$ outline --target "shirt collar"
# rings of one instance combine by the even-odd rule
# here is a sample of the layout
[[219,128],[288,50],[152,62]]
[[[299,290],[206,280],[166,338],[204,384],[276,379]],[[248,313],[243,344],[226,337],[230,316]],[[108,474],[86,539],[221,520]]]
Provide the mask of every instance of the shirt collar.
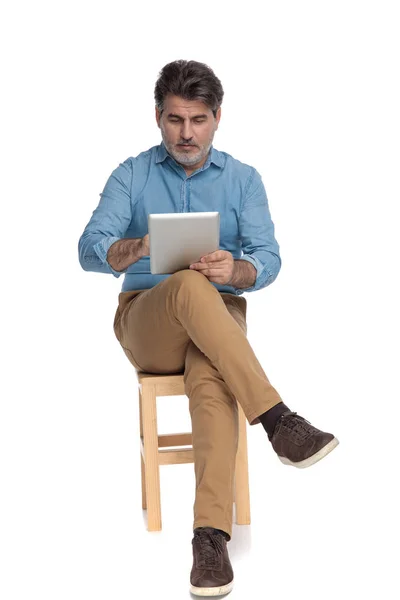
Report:
[[[211,145],[211,147],[205,163],[202,168],[204,169],[208,167],[212,161],[216,166],[221,168],[224,166],[224,162],[223,157],[220,152]],[[169,157],[176,162],[173,158],[168,152],[165,146],[163,140],[157,148],[157,153],[155,162],[158,163],[162,162],[168,157]]]

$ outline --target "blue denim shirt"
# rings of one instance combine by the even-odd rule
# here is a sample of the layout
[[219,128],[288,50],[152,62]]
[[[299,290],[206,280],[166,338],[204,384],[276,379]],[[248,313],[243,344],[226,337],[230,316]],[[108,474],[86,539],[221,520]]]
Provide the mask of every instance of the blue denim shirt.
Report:
[[234,258],[248,261],[256,267],[257,277],[254,285],[245,289],[210,282],[220,291],[237,295],[262,289],[272,283],[278,275],[281,265],[279,246],[274,236],[274,225],[271,219],[266,192],[260,175],[256,169],[211,146],[207,159],[203,166],[188,176],[183,167],[174,160],[162,142],[137,156],[128,158],[112,172],[100,196],[100,201],[79,239],[78,250],[80,264],[84,270],[112,274],[117,278],[125,274],[121,291],[151,288],[170,274],[152,275],[150,271],[150,257],[146,256],[120,272],[114,270],[107,261],[107,252],[113,243],[124,238],[141,238],[148,233],[148,214],[155,213],[219,211],[220,215],[220,249],[230,251]]

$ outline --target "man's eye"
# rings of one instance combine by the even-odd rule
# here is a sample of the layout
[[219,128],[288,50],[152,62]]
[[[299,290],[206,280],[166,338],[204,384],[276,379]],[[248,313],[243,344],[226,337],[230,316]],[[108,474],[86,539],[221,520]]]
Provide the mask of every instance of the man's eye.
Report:
[[[196,125],[197,124],[205,122],[205,119],[201,119],[199,120],[195,120]],[[171,118],[169,120],[174,123],[179,122],[179,119],[175,119]]]

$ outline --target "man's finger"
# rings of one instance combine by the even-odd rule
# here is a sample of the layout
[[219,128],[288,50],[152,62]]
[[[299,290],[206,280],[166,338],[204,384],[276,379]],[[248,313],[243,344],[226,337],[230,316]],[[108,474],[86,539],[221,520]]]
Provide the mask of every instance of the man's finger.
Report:
[[207,255],[201,258],[201,262],[211,262],[215,261],[224,260],[224,258],[218,251],[208,255]]
[[212,271],[218,272],[225,269],[225,265],[223,264],[218,264],[218,262],[214,262],[213,264],[209,263],[195,263],[189,266],[190,269],[193,269],[201,271],[214,270]]
[[209,267],[208,263],[195,263],[191,265],[190,264],[190,268],[200,270],[204,270],[209,268]]

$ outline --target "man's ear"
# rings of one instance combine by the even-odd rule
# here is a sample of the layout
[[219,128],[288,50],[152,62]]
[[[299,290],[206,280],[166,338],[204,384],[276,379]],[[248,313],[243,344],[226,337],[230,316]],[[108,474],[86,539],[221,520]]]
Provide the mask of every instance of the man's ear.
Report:
[[158,127],[160,128],[160,119],[161,117],[160,112],[157,106],[155,108],[155,114]]
[[216,121],[216,125],[215,130],[219,129],[218,128],[219,123],[221,116],[221,107],[219,107],[217,111],[216,118],[215,116]]

